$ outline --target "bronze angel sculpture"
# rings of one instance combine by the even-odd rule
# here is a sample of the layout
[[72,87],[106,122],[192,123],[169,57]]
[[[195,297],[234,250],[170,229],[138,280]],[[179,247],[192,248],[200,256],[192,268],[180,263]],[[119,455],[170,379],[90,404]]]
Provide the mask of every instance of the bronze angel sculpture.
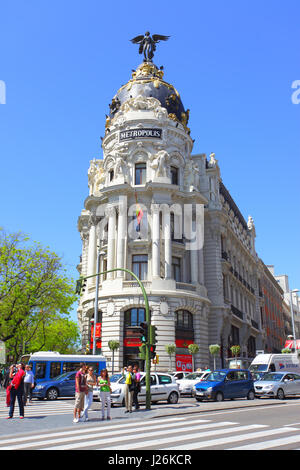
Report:
[[144,61],[152,61],[156,48],[156,44],[160,41],[166,41],[168,40],[170,36],[159,35],[157,34],[152,35],[152,37],[150,36],[150,32],[146,32],[144,36],[140,35],[132,39],[131,38],[131,42],[135,44],[139,44],[139,54],[145,53],[144,54]]

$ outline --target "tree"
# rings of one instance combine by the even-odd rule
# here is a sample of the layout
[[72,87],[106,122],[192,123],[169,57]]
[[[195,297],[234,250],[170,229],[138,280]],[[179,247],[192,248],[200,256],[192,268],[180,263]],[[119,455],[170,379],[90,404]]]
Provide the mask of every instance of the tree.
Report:
[[188,348],[192,356],[192,371],[194,371],[194,355],[198,353],[200,348],[199,347],[197,344],[191,344],[187,346],[189,347]]
[[119,349],[120,345],[120,343],[118,341],[114,340],[110,340],[108,343],[109,348],[112,352],[112,375],[114,372],[114,352]]
[[36,242],[30,242],[29,238],[21,233],[7,233],[0,229],[0,340],[4,341],[9,347],[13,348],[13,354],[16,358],[25,350],[27,345],[31,342],[40,329],[44,329],[55,319],[64,315],[69,315],[69,311],[76,298],[73,292],[73,282],[67,276],[61,259],[58,255]]
[[240,346],[238,345],[234,345],[230,347],[230,349],[232,353],[235,357],[235,360],[237,360],[237,357],[240,353]]
[[220,350],[220,346],[217,344],[213,344],[209,346],[209,349],[210,353],[214,358],[214,369],[216,369],[216,356],[219,355]]
[[173,370],[172,369],[172,356],[175,354],[176,350],[176,345],[174,344],[166,344],[165,347],[165,349],[167,353],[169,356],[169,371]]

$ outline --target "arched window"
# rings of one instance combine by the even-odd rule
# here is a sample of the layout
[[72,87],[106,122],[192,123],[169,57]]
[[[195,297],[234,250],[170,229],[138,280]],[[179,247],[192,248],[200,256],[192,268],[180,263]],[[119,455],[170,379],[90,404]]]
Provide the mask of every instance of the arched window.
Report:
[[192,313],[186,310],[178,310],[176,313],[176,328],[179,329],[192,330],[193,328],[193,317]]
[[127,327],[134,326],[140,326],[140,322],[141,323],[146,321],[145,310],[144,308],[133,308],[126,311],[124,316],[125,328]]

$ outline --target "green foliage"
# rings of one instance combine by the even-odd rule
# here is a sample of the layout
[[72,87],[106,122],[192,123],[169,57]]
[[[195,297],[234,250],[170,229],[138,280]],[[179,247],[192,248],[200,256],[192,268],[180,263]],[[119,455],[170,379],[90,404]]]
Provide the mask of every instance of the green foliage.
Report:
[[66,349],[66,338],[62,341],[63,333],[70,339],[70,334],[72,330],[72,344],[77,343],[78,335],[74,324],[62,317],[67,316],[76,298],[72,281],[68,279],[60,257],[55,253],[35,242],[30,243],[29,238],[21,233],[6,233],[0,229],[0,340],[4,341],[9,352],[17,357],[26,351],[32,352],[47,346],[48,350],[52,349],[49,344],[50,339],[53,335],[52,345],[61,344],[59,348]]
[[166,344],[165,347],[165,349],[167,353],[169,356],[170,357],[175,354],[176,350],[176,345],[174,344]]
[[191,344],[187,346],[189,347],[188,348],[191,354],[193,355],[198,353],[200,348],[199,347],[197,344]]
[[220,346],[217,344],[213,344],[209,346],[209,350],[211,355],[216,356],[219,354],[220,350]]
[[293,352],[292,351],[290,348],[285,348],[281,350],[281,353],[285,354],[289,354]]
[[234,346],[230,347],[230,349],[233,355],[236,357],[239,355],[240,351],[240,346],[238,345],[232,345]]
[[112,351],[116,351],[120,347],[120,343],[118,341],[114,340],[110,340],[109,342],[108,340],[108,345],[110,350]]

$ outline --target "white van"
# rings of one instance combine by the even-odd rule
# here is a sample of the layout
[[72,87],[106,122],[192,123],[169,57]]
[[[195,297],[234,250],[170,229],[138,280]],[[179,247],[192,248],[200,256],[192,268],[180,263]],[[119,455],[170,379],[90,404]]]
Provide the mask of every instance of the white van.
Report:
[[300,373],[300,367],[298,355],[290,353],[288,354],[259,354],[255,357],[250,366],[249,369],[252,372],[269,372],[284,371]]

